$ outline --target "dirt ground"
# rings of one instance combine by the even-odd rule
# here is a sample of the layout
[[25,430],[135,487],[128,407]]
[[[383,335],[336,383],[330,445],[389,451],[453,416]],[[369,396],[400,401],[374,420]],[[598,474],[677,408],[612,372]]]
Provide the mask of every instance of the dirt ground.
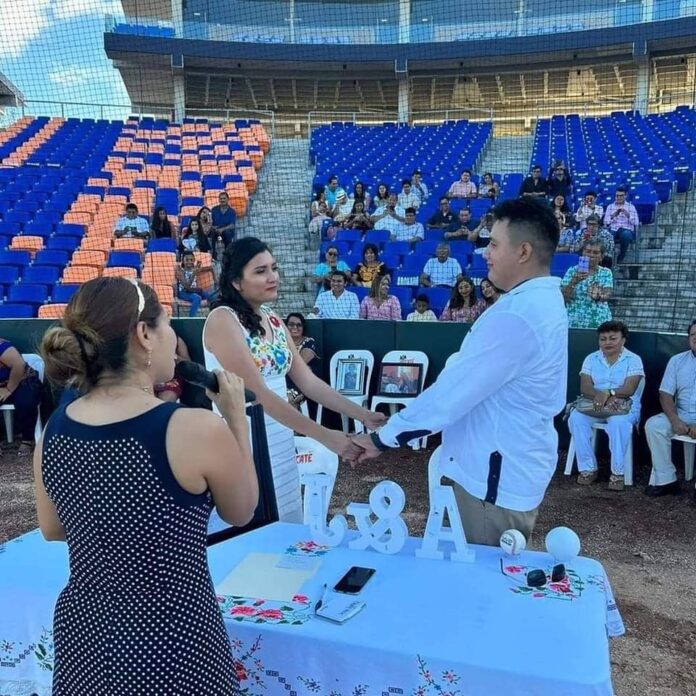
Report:
[[[621,493],[612,493],[606,489],[607,462],[600,462],[605,480],[589,488],[579,487],[563,476],[561,463],[542,506],[532,546],[541,549],[546,532],[555,526],[566,525],[576,530],[582,541],[582,554],[598,559],[607,570],[628,633],[612,642],[612,662],[614,686],[617,696],[696,696],[696,507],[692,500],[693,483],[683,484],[685,493],[680,496],[649,500],[641,492],[646,483],[647,467],[638,466],[636,486]],[[427,452],[405,451],[388,455],[380,463],[341,468],[334,493],[333,508],[341,511],[350,501],[366,501],[372,486],[386,478],[396,481],[405,489],[407,500],[404,516],[411,534],[420,535],[424,527],[428,506],[427,483],[427,460],[438,441],[432,439]],[[35,527],[30,459],[16,457],[16,447],[6,447],[0,460],[0,543]]]

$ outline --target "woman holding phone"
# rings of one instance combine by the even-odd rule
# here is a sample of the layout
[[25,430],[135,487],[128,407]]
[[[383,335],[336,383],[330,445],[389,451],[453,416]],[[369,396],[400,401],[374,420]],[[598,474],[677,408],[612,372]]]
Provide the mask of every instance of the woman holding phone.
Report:
[[561,289],[566,302],[570,328],[596,328],[613,317],[608,303],[613,291],[613,275],[610,269],[600,266],[604,253],[604,246],[601,240],[593,238],[583,242],[580,258],[578,264],[569,268],[561,282]]

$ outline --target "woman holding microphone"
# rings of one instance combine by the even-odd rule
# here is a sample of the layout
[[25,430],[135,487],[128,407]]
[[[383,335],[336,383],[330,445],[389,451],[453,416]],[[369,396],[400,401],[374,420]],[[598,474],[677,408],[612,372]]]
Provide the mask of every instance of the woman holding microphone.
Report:
[[220,394],[208,394],[225,420],[206,410],[182,408],[178,404],[160,401],[153,395],[153,385],[173,378],[176,355],[176,336],[156,295],[149,287],[123,278],[101,278],[85,283],[69,303],[61,325],[47,330],[41,345],[47,377],[58,384],[76,387],[85,395],[55,410],[35,451],[34,466],[39,527],[47,540],[67,540],[71,575],[57,602],[54,620],[55,663],[52,695],[88,694],[174,694],[231,696],[239,691],[229,642],[217,604],[206,558],[207,522],[214,505],[228,523],[241,526],[250,520],[258,501],[258,487],[247,431],[242,380],[228,372],[218,371]]

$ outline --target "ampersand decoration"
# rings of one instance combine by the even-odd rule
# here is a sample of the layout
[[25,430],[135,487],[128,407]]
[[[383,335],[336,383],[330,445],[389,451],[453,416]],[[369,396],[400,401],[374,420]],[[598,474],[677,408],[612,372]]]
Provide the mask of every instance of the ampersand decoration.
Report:
[[[347,513],[354,517],[361,537],[349,542],[349,548],[356,550],[364,550],[371,547],[380,553],[391,554],[396,554],[404,547],[408,533],[407,527],[400,515],[405,505],[405,495],[403,489],[393,481],[384,481],[374,487],[369,496],[369,504],[359,503],[351,503],[347,508]],[[374,523],[371,518],[372,514],[378,519]]]

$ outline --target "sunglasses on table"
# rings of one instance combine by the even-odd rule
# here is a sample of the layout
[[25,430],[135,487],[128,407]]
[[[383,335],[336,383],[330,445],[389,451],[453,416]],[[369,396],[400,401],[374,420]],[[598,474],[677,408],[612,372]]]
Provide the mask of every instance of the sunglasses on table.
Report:
[[[558,583],[565,579],[567,575],[565,565],[563,564],[558,564],[553,566],[549,576],[544,569],[535,569],[528,572],[525,578],[527,587],[538,588],[544,587],[548,583]],[[503,559],[500,560],[501,573],[519,584],[524,584],[513,574],[507,573],[505,570]]]

